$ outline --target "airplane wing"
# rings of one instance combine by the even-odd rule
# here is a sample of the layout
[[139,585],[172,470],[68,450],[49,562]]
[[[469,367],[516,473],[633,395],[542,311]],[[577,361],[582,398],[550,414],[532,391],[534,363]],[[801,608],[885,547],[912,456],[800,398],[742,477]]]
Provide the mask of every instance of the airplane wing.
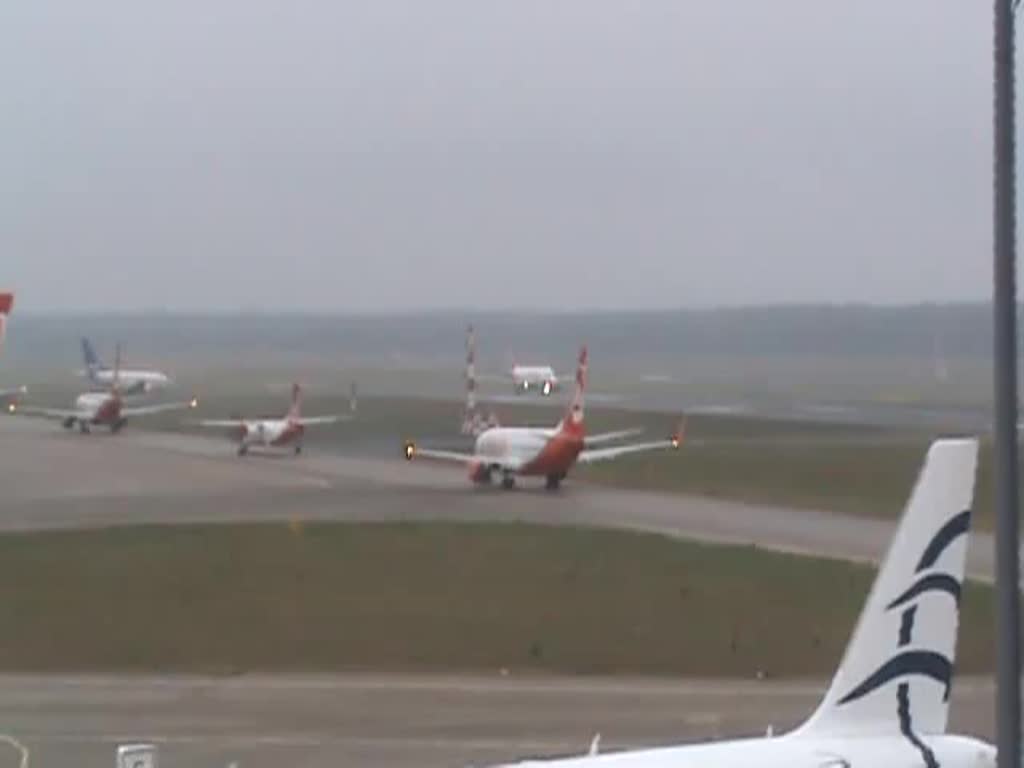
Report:
[[593,463],[617,458],[629,454],[657,450],[675,450],[679,448],[681,442],[675,437],[658,441],[620,445],[606,448],[586,449],[579,454],[577,461],[582,464]]
[[198,426],[213,428],[238,428],[246,425],[246,421],[239,419],[208,419],[189,422]]
[[303,417],[293,420],[303,426],[321,425],[342,422],[352,421],[352,417],[349,413],[344,415],[334,415],[311,417]]
[[179,410],[187,410],[195,408],[198,404],[196,398],[188,401],[165,403],[141,406],[127,407],[122,407],[121,412],[121,417],[137,417]]
[[611,442],[618,440],[636,436],[643,433],[643,428],[631,428],[622,430],[587,435],[584,439],[585,446],[597,445],[602,443]]
[[404,446],[404,455],[407,460],[422,459],[463,465],[484,464],[497,467],[503,470],[517,471],[522,462],[504,457],[494,457],[462,452],[421,448],[412,442],[406,442]]
[[74,409],[61,409],[41,407],[37,406],[19,405],[12,403],[13,407],[8,410],[13,413],[35,416],[52,419],[62,420],[68,418],[76,418],[83,417],[86,415]]
[[[582,464],[593,463],[617,458],[628,454],[657,450],[676,450],[681,446],[684,439],[686,420],[684,415],[680,420],[675,432],[668,438],[662,440],[613,446],[605,448],[585,448],[579,455],[577,461]],[[608,440],[617,439],[620,435],[613,433],[605,433],[605,435],[596,435],[592,437],[605,438],[609,435],[615,435],[615,437],[607,437]]]

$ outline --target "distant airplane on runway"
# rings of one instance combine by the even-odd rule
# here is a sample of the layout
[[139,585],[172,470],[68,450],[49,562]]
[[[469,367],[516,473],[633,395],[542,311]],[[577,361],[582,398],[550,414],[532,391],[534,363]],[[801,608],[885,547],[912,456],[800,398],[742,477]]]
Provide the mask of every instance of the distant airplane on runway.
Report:
[[817,710],[803,725],[784,735],[640,750],[599,755],[596,739],[586,756],[506,764],[535,768],[841,768],[888,766],[894,768],[995,768],[996,748],[975,738],[947,734],[949,706],[977,456],[977,440],[941,440],[932,445],[900,525],[833,681]]
[[[130,395],[146,393],[165,387],[171,383],[170,377],[162,371],[149,369],[123,369],[119,371],[121,393],[125,395]],[[113,383],[114,371],[102,363],[88,338],[82,337],[81,344],[85,367],[78,374],[89,379],[94,385],[108,387]]]
[[274,419],[243,419],[239,418],[210,420],[202,420],[197,423],[202,427],[226,429],[238,442],[237,452],[240,457],[246,455],[250,447],[277,448],[292,447],[295,454],[300,454],[303,446],[303,439],[306,427],[352,420],[357,409],[355,398],[355,387],[353,386],[350,402],[350,413],[312,417],[301,416],[302,389],[296,382],[292,387],[292,399],[290,408],[284,418]]
[[[561,377],[550,365],[523,365],[513,361],[508,371],[502,374],[480,374],[477,380],[490,382],[511,383],[515,394],[520,395],[536,394],[543,396],[549,396],[561,390],[562,378],[571,378],[571,373]],[[475,355],[476,340],[474,327],[470,324],[467,328],[467,351],[471,350]]]
[[503,487],[513,488],[516,476],[543,476],[548,489],[556,490],[574,464],[608,460],[632,453],[663,449],[678,449],[682,440],[682,427],[668,439],[650,442],[617,445],[601,448],[593,447],[638,434],[640,430],[632,429],[593,435],[586,435],[584,420],[584,397],[587,367],[587,350],[585,346],[580,351],[577,370],[575,393],[565,417],[554,429],[488,426],[477,434],[473,454],[421,448],[411,441],[404,446],[406,459],[422,458],[461,464],[469,468],[470,478],[477,483],[486,484],[492,481],[494,474],[501,474]]
[[[0,295],[0,351],[5,341],[8,322],[8,318],[13,309],[14,299],[13,293],[9,292],[2,292]],[[24,385],[12,388],[0,389],[0,402],[4,403],[8,409],[15,407],[17,398],[27,392],[27,388]]]
[[77,426],[83,434],[90,432],[93,426],[107,426],[113,434],[119,432],[129,418],[138,417],[179,410],[194,409],[199,403],[195,397],[188,401],[134,406],[126,406],[120,386],[120,349],[118,346],[115,356],[115,364],[112,373],[110,387],[107,392],[88,392],[80,394],[76,399],[72,409],[64,409],[12,404],[9,411],[59,420],[66,430]]

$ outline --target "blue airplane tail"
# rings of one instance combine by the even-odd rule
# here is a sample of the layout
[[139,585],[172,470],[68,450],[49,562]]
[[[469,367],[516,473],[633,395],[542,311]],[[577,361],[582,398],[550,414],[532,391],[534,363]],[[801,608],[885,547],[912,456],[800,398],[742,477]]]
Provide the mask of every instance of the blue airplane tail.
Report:
[[95,351],[90,341],[86,338],[82,337],[81,342],[83,355],[86,369],[91,376],[95,372],[104,368]]

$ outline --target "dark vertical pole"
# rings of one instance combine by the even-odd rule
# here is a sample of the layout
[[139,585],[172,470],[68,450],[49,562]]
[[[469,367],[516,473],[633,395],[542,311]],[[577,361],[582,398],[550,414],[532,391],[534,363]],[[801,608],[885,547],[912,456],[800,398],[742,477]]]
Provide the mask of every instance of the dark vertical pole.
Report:
[[1020,747],[1021,725],[1020,720],[1019,579],[1017,444],[1016,319],[1015,256],[1016,249],[1014,107],[1014,0],[995,0],[994,91],[995,112],[994,119],[994,323],[995,467],[997,527],[996,533],[997,603],[997,740],[999,768],[1022,768]]

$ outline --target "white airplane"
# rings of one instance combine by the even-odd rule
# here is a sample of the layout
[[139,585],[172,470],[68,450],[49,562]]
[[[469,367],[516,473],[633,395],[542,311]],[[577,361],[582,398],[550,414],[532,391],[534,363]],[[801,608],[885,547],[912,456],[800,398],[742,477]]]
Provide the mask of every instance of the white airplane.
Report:
[[[130,395],[147,393],[167,386],[171,383],[170,377],[162,371],[149,369],[127,369],[123,368],[118,372],[121,394]],[[96,386],[110,387],[114,378],[114,370],[102,363],[89,339],[82,337],[81,342],[85,368],[79,371],[79,375],[84,376]]]
[[995,768],[996,750],[992,745],[976,739],[947,733],[949,702],[977,458],[977,441],[973,439],[940,440],[932,444],[906,510],[833,681],[818,708],[804,724],[784,735],[596,755],[596,742],[589,755],[565,759],[533,760],[509,765],[537,768],[872,768]]
[[22,406],[12,402],[9,407],[9,411],[59,420],[65,429],[71,429],[77,425],[82,434],[90,433],[92,426],[107,426],[113,434],[119,432],[129,418],[138,417],[179,410],[194,409],[198,404],[198,399],[194,397],[188,401],[135,406],[126,405],[120,388],[119,372],[120,350],[115,353],[115,363],[110,389],[106,392],[88,392],[80,394],[76,399],[71,409],[48,408],[28,405]]
[[682,427],[668,439],[598,448],[593,446],[619,440],[637,434],[639,430],[631,429],[587,436],[584,421],[584,395],[586,383],[587,351],[585,345],[580,352],[576,377],[576,389],[566,416],[555,428],[517,428],[485,425],[476,437],[473,453],[420,448],[412,441],[405,442],[404,455],[409,461],[416,457],[460,464],[468,467],[470,478],[474,483],[489,484],[495,473],[501,474],[504,488],[513,488],[516,476],[544,476],[548,490],[556,490],[574,464],[608,460],[632,453],[663,449],[678,449],[682,440]]
[[214,420],[202,420],[197,423],[204,427],[227,429],[238,443],[237,453],[240,457],[246,455],[250,447],[277,448],[292,446],[296,455],[302,453],[303,439],[306,427],[329,424],[351,420],[356,410],[355,391],[353,387],[350,403],[350,414],[307,417],[301,416],[301,404],[302,394],[300,385],[296,382],[292,387],[292,396],[291,405],[284,418],[251,420],[238,418]]
[[[0,349],[1,351],[6,338],[8,318],[13,309],[14,297],[13,293],[9,292],[2,292],[0,295]],[[24,395],[27,391],[27,387],[23,386],[12,388],[0,389],[0,402],[6,403],[8,409],[16,408],[16,402],[18,397]]]
[[561,390],[561,379],[550,365],[523,365],[514,363],[509,372],[513,384],[514,390],[517,394],[525,394],[536,392],[544,396],[549,396]]
[[[570,373],[561,378],[550,365],[522,365],[514,362],[505,374],[483,374],[478,378],[482,381],[512,383],[514,394],[519,395],[536,393],[545,396],[549,396],[561,390],[562,386],[562,378],[572,378]],[[476,340],[474,327],[470,324],[467,328],[467,351],[471,350],[475,353]]]

